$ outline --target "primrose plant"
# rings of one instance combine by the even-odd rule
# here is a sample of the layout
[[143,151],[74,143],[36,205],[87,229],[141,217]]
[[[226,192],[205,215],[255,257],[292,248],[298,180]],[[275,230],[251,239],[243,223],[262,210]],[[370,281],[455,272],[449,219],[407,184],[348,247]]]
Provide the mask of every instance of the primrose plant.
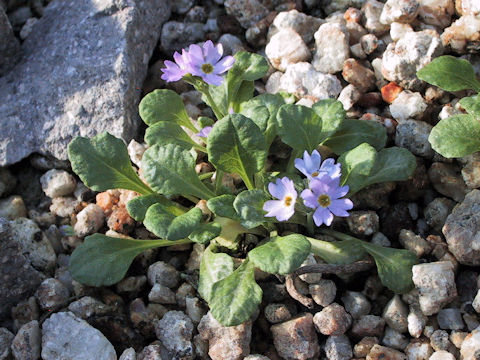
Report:
[[[140,116],[148,126],[144,138],[149,147],[144,153],[139,171],[141,179],[131,164],[124,142],[107,133],[90,138],[78,137],[70,143],[68,150],[73,169],[87,186],[96,191],[119,188],[137,192],[138,196],[126,204],[129,214],[155,235],[157,239],[114,238],[99,234],[91,235],[72,253],[69,269],[76,280],[92,286],[112,285],[123,278],[134,258],[147,249],[197,242],[205,246],[200,267],[198,291],[208,303],[214,317],[224,325],[237,325],[251,318],[262,299],[262,291],[255,279],[255,268],[270,274],[287,275],[299,268],[309,254],[313,253],[329,263],[348,264],[364,258],[370,254],[375,260],[380,278],[385,285],[398,293],[411,289],[411,267],[416,260],[413,254],[405,250],[386,248],[325,228],[332,225],[335,217],[347,217],[354,204],[349,198],[358,191],[372,184],[388,181],[406,180],[415,170],[415,157],[406,150],[398,147],[384,148],[387,136],[383,125],[375,122],[347,119],[341,103],[332,99],[321,100],[310,108],[292,104],[292,96],[287,94],[263,94],[254,96],[254,81],[263,78],[269,69],[264,57],[242,51],[233,56],[222,57],[222,47],[207,41],[203,46],[193,45],[174,56],[175,62],[166,61],[162,78],[167,81],[185,80],[200,92],[205,102],[212,110],[213,118],[189,119],[181,97],[171,90],[156,90],[144,97],[139,106]],[[197,158],[208,159],[215,171],[197,175],[195,168]],[[328,234],[339,240],[331,242],[314,239],[314,233]],[[228,177],[237,178],[240,185],[234,189],[223,184]],[[278,155],[279,149],[287,149],[291,157],[284,161]],[[333,155],[323,161],[319,152],[320,146]],[[296,233],[291,233],[292,226],[300,230]]]

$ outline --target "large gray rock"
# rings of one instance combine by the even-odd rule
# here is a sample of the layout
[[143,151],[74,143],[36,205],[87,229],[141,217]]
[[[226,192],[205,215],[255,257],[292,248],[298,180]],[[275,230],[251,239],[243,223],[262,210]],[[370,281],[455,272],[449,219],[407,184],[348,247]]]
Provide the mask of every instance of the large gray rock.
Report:
[[12,235],[9,222],[5,218],[0,218],[0,288],[0,319],[10,313],[10,310],[13,305],[26,298],[32,294],[45,277],[44,275],[33,268],[29,261],[28,256],[24,254],[20,243],[15,240]]
[[61,159],[67,159],[67,144],[77,135],[90,137],[107,130],[114,135],[129,140],[136,134],[139,121],[137,109],[143,81],[146,74],[149,60],[160,34],[162,24],[170,15],[170,0],[64,0],[51,2],[44,15],[37,23],[34,30],[23,44],[23,57],[15,69],[0,80],[0,166],[16,162],[34,152],[49,154]]
[[0,6],[0,76],[1,76],[13,67],[19,54],[20,48],[19,42],[15,37],[10,23],[8,18],[2,6]]

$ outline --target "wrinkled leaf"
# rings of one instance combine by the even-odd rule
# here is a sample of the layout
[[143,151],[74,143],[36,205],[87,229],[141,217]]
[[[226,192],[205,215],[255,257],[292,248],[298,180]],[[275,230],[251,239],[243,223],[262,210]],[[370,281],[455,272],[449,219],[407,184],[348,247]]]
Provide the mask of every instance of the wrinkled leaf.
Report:
[[149,194],[153,191],[145,184],[140,179],[131,165],[126,145],[122,140],[115,137],[108,133],[101,133],[90,139],[83,137],[76,137],[68,146],[68,154],[73,170],[80,178],[85,185],[95,191],[103,191],[111,189],[125,189],[135,191],[141,194]]
[[480,119],[480,100],[479,96],[473,96],[471,97],[466,97],[462,98],[459,102],[462,107],[471,115],[475,117],[476,119]]
[[223,279],[213,284],[209,304],[213,317],[224,326],[235,326],[249,320],[260,304],[262,297],[262,290],[255,281],[253,264],[247,260],[231,274]]
[[368,178],[368,185],[376,183],[392,181],[403,181],[408,179],[413,173],[416,167],[416,161],[415,156],[406,149],[398,147],[391,147],[383,149],[377,154],[374,166]]
[[202,298],[208,302],[210,301],[213,284],[233,273],[234,269],[234,263],[232,258],[228,255],[224,253],[217,253],[213,252],[214,246],[211,245],[206,248],[202,256],[199,279],[198,291]]
[[137,197],[131,200],[127,204],[127,210],[131,217],[137,221],[143,222],[146,213],[149,207],[159,202],[163,206],[168,208],[171,207],[171,213],[174,209],[178,209],[179,213],[177,215],[183,214],[186,210],[178,204],[167,199],[164,196],[156,194],[146,195]]
[[422,80],[448,91],[457,91],[471,89],[480,92],[480,83],[476,78],[474,70],[471,64],[466,60],[447,55],[436,58],[417,72],[417,77]]
[[156,145],[160,145],[173,144],[178,145],[188,150],[192,148],[205,152],[207,150],[202,146],[201,146],[194,141],[192,139],[177,123],[161,121],[147,128],[145,135],[145,139],[146,143],[150,146]]
[[207,201],[207,206],[215,215],[228,218],[237,220],[239,217],[233,205],[234,199],[235,201],[235,196],[231,195],[221,195],[211,199]]
[[355,241],[347,240],[331,242],[310,238],[311,246],[311,252],[318,256],[328,263],[342,265],[349,264],[362,259],[365,257],[366,253],[362,246]]
[[291,273],[299,267],[310,253],[310,243],[303,235],[297,234],[293,234],[282,237],[278,236],[269,240],[268,242],[255,248],[248,253],[248,259],[257,267],[263,271],[272,274],[280,274],[285,275]]
[[222,228],[220,224],[213,222],[209,223],[203,224],[198,228],[189,235],[189,239],[196,243],[205,244],[217,237],[221,232]]
[[249,100],[253,97],[255,89],[253,81],[243,81],[240,86],[235,97],[231,100],[230,107],[229,109],[232,109],[235,113],[239,113],[240,112],[241,104],[248,101]]
[[341,155],[337,161],[341,164],[342,172],[342,184],[349,185],[351,194],[356,192],[365,186],[369,175],[375,163],[377,154],[374,148],[367,143],[363,143],[355,148]]
[[480,120],[471,115],[457,115],[441,120],[432,130],[428,139],[431,144],[433,149],[442,155],[448,158],[458,157],[462,157],[480,150]]
[[237,195],[233,205],[240,219],[241,224],[245,227],[250,229],[258,226],[265,222],[272,220],[265,217],[266,212],[262,209],[265,202],[271,198],[262,190],[246,190]]
[[315,112],[322,120],[322,132],[327,139],[334,134],[339,128],[343,120],[345,119],[346,113],[341,102],[333,99],[323,99],[314,104],[312,108]]
[[208,199],[216,195],[202,183],[195,172],[195,160],[187,150],[177,145],[172,144],[168,144],[164,146],[155,145],[147,149],[144,154],[142,160],[142,166],[143,176],[156,192],[167,195],[173,195],[177,194],[184,195],[192,195],[202,199]]

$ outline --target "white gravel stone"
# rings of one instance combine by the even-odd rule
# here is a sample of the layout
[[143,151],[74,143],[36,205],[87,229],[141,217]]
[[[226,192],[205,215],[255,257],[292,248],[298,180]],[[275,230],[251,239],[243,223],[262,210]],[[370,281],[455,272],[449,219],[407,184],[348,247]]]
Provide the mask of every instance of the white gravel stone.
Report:
[[316,51],[313,58],[312,64],[315,68],[317,70],[323,73],[333,74],[342,70],[344,61],[349,58],[349,34],[346,27],[339,23],[327,23],[320,26],[317,32],[314,34],[316,47]]
[[41,184],[42,188],[46,195],[52,198],[69,195],[72,194],[75,189],[77,183],[75,179],[71,174],[64,170],[53,169],[46,172],[40,179]]
[[396,294],[387,304],[384,309],[383,313],[383,317],[388,326],[397,331],[401,333],[407,332],[408,328],[407,315],[408,317],[408,309],[406,305],[402,302],[401,298]]
[[268,59],[274,68],[284,72],[288,65],[310,60],[311,55],[310,51],[300,36],[300,35],[290,28],[283,28],[271,38],[265,49],[265,53]]
[[465,53],[468,44],[478,42],[480,39],[480,15],[464,15],[454,22],[453,22],[451,26],[445,29],[441,36],[441,39],[444,46],[449,47],[454,51],[461,53]]
[[319,18],[307,15],[294,9],[289,11],[285,11],[278,13],[269,29],[268,36],[268,40],[281,29],[290,28],[292,29],[300,35],[305,43],[307,44],[312,41],[314,34],[318,29],[325,21]]
[[269,77],[265,86],[265,89],[267,93],[277,93],[280,89],[280,81],[284,73],[279,71],[277,71],[272,74]]
[[136,360],[136,353],[134,349],[135,348],[128,348],[123,352],[119,358],[119,360]]
[[83,320],[76,317],[70,312],[64,312],[60,313],[55,313],[45,320],[42,327],[42,350],[41,355],[43,360],[95,360],[99,359],[106,360],[116,360],[117,358],[114,348],[101,332],[96,329]]
[[401,333],[387,326],[385,329],[384,334],[382,340],[382,344],[391,348],[396,349],[401,351],[404,350],[409,343],[409,341],[406,336],[405,336]]
[[326,356],[328,360],[347,360],[351,359],[353,355],[351,346],[350,341],[348,337],[344,335],[338,336],[329,336],[326,342],[325,346],[325,350]]
[[422,334],[428,319],[421,311],[417,306],[411,305],[410,307],[410,311],[407,318],[408,326],[408,331],[411,336],[415,338],[419,338]]
[[354,85],[350,84],[349,84],[342,90],[338,98],[338,102],[339,101],[342,103],[344,110],[348,111],[349,110],[354,106],[357,101],[361,98],[362,94]]
[[398,121],[402,122],[412,118],[415,119],[421,118],[423,114],[427,108],[427,105],[421,94],[417,92],[413,92],[406,90],[400,93],[392,103],[389,107],[391,115]]
[[388,31],[388,25],[382,24],[380,21],[380,17],[383,10],[384,4],[381,2],[374,0],[367,0],[361,9],[364,15],[364,25],[367,30],[372,33],[378,36],[383,34]]
[[155,333],[162,343],[172,354],[176,358],[186,360],[192,360],[195,358],[195,354],[192,342],[192,339],[194,328],[192,321],[186,314],[180,311],[169,311],[160,320],[155,323]]
[[438,312],[443,307],[451,302],[457,295],[457,291],[455,281],[455,276],[453,271],[454,267],[452,263],[448,261],[443,261],[414,265],[412,269],[413,276],[412,279],[416,287],[419,291],[419,301],[421,311],[426,315],[432,315]]
[[451,18],[455,11],[454,0],[416,0],[420,3],[419,13],[419,17],[424,23],[444,28],[451,24]]
[[475,360],[478,358],[477,355],[480,351],[480,330],[475,329],[466,337],[462,344],[460,351],[463,360]]
[[413,341],[406,347],[404,351],[407,356],[407,360],[429,360],[430,357],[433,352],[433,350],[430,345],[428,341],[428,340],[424,341]]
[[432,129],[431,125],[425,122],[416,120],[405,120],[398,125],[396,129],[395,142],[397,146],[405,148],[411,151],[415,155],[427,158],[428,159],[432,158],[434,152],[428,140],[429,135]]
[[393,22],[390,26],[390,36],[393,41],[397,41],[402,38],[405,34],[409,32],[413,32],[413,31],[412,27],[408,24],[396,22]]
[[383,8],[380,18],[380,22],[384,24],[390,24],[394,22],[406,23],[410,23],[415,19],[418,14],[419,10],[419,4],[417,0],[387,0]]
[[429,360],[455,360],[455,356],[452,354],[444,350],[434,352],[430,357]]
[[146,144],[139,143],[133,139],[132,139],[128,145],[127,149],[131,160],[136,166],[140,168],[141,166],[141,161],[143,154],[146,150],[147,148]]
[[16,195],[12,195],[5,199],[0,200],[0,217],[2,217],[11,220],[16,219],[22,217],[27,217],[27,209],[23,200],[21,196]]
[[476,295],[472,304],[473,307],[477,313],[480,313],[480,291],[479,289]]
[[103,211],[101,207],[95,204],[89,204],[82,210],[77,214],[77,221],[74,227],[75,234],[80,237],[83,237],[94,233],[98,231],[104,224],[105,220],[105,216]]
[[455,4],[457,12],[462,15],[475,15],[480,14],[480,3],[476,0],[455,0]]

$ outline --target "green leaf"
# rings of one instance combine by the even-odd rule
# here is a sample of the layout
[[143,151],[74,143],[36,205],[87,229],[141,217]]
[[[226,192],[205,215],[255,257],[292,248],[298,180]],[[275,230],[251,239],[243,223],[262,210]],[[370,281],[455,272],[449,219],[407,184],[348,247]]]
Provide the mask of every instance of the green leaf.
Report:
[[373,167],[367,180],[368,185],[376,183],[392,181],[401,181],[406,180],[414,173],[416,166],[416,161],[415,156],[406,149],[398,147],[392,147],[383,149],[377,154],[374,167]]
[[192,124],[186,111],[182,98],[174,91],[166,89],[157,89],[145,96],[141,101],[139,105],[139,113],[143,121],[150,126],[161,121],[172,122],[185,126],[195,132],[195,129]]
[[350,188],[350,194],[354,193],[366,186],[367,179],[375,163],[377,154],[374,148],[367,143],[363,143],[355,148],[341,155],[338,160],[342,167],[342,184],[347,184]]
[[480,121],[471,115],[457,115],[441,120],[432,130],[428,139],[431,144],[433,149],[442,155],[448,158],[458,157],[462,157],[480,150]]
[[146,228],[157,236],[169,240],[178,240],[186,238],[195,230],[199,227],[202,219],[202,212],[199,208],[195,207],[191,209],[187,212],[180,215],[174,212],[170,212],[171,208],[166,208],[161,204],[154,204],[148,208],[145,216],[144,223]]
[[336,264],[340,265],[349,264],[362,259],[365,257],[366,253],[362,246],[357,243],[357,241],[347,240],[331,242],[310,238],[308,238],[311,244],[311,252],[318,256],[328,263],[331,264]]
[[146,143],[150,146],[156,145],[160,145],[173,144],[178,145],[188,150],[192,148],[192,147],[202,152],[206,152],[206,149],[198,144],[177,124],[172,122],[160,121],[151,126],[147,128],[145,135],[145,139]]
[[346,113],[341,102],[333,99],[323,99],[314,104],[312,108],[315,112],[322,120],[322,132],[327,139],[334,134],[339,128],[343,120],[345,119]]
[[197,120],[197,122],[200,128],[202,129],[205,127],[209,126],[213,126],[214,124],[214,120],[208,117],[204,116],[200,116]]
[[447,91],[457,91],[471,89],[480,92],[480,83],[476,78],[474,70],[471,64],[466,60],[447,55],[436,58],[417,72],[417,77],[422,80],[428,83],[439,87]]
[[262,290],[255,281],[253,264],[247,260],[231,274],[223,279],[213,284],[209,304],[213,317],[224,326],[235,326],[249,320],[260,304],[262,297]]
[[203,224],[198,228],[189,235],[189,239],[196,243],[205,244],[217,237],[221,232],[222,228],[220,224],[213,222],[209,223]]
[[215,240],[220,246],[236,251],[238,248],[238,238],[240,234],[251,232],[240,224],[238,221],[224,217],[217,216],[214,222],[220,224],[221,228],[221,232],[219,236]]
[[156,192],[167,195],[173,195],[177,194],[184,195],[192,195],[204,199],[209,199],[216,195],[202,183],[195,172],[195,160],[187,150],[177,145],[172,144],[168,144],[164,146],[155,145],[147,149],[143,156],[141,165],[144,177]]
[[123,140],[117,138],[108,133],[101,133],[90,139],[83,137],[76,137],[68,146],[68,154],[73,170],[80,178],[85,185],[95,191],[105,191],[111,189],[125,189],[135,191],[141,194],[149,194],[153,191],[145,184],[140,179],[131,165],[127,149]]
[[252,178],[253,174],[263,169],[266,157],[266,147],[265,140],[258,127],[253,121],[239,114],[230,114],[217,122],[209,135],[207,149],[210,162],[219,170],[229,173],[236,173],[241,176],[248,188],[253,188]]
[[372,121],[350,119],[346,119],[341,122],[340,126],[336,132],[322,144],[328,147],[336,154],[340,155],[354,148],[363,143],[367,143],[373,146],[377,151],[383,148],[386,144],[387,136],[384,126],[379,123]]
[[290,274],[300,266],[309,254],[311,246],[309,241],[302,235],[298,234],[292,234],[284,237],[277,236],[271,239],[266,243],[255,248],[248,253],[248,259],[257,267],[263,271],[272,274],[279,274],[283,275]]
[[405,293],[411,290],[414,286],[412,279],[412,266],[417,263],[417,258],[413,252],[403,249],[397,249],[384,247],[363,241],[358,241],[363,247],[374,259],[376,263],[379,276],[383,284],[391,290],[397,293]]
[[149,207],[155,204],[159,203],[163,206],[170,209],[169,212],[175,212],[175,210],[180,211],[176,215],[180,215],[187,211],[186,209],[176,203],[165,198],[164,196],[156,194],[146,195],[137,197],[131,200],[127,204],[127,210],[131,217],[137,221],[143,222],[146,213]]
[[198,290],[203,299],[209,302],[211,298],[212,288],[213,284],[233,273],[234,269],[234,264],[233,260],[229,255],[222,253],[216,253],[212,251],[215,247],[211,243],[205,250],[203,254],[200,266],[200,270]]
[[284,143],[285,143],[297,151],[302,152],[305,150],[310,152],[317,148],[320,143],[326,139],[326,134],[322,132],[322,119],[317,115],[315,111],[307,107],[299,105],[285,104],[279,110],[277,115],[278,125],[278,134]]
[[265,222],[270,221],[270,219],[265,217],[266,212],[262,209],[265,202],[271,198],[262,190],[246,190],[237,195],[233,205],[240,219],[241,224],[245,227],[250,229],[258,226]]
[[470,97],[466,97],[462,98],[459,102],[462,107],[471,115],[478,119],[480,118],[480,100],[479,96],[474,96]]
[[[75,249],[70,259],[69,269],[73,278],[83,284],[91,286],[109,286],[115,284],[123,278],[135,257],[146,250],[164,246],[173,245],[172,241],[162,240],[139,240],[109,237],[101,234],[94,234],[85,238],[84,242]],[[184,241],[181,243],[186,243],[190,241]]]
[[233,203],[236,197],[232,195],[221,195],[211,199],[207,201],[207,205],[210,210],[218,216],[225,217],[236,220],[240,219],[233,205]]
[[246,102],[252,98],[255,90],[254,82],[252,81],[243,81],[240,86],[235,97],[231,100],[230,107],[237,114],[240,110],[241,106],[242,103]]

